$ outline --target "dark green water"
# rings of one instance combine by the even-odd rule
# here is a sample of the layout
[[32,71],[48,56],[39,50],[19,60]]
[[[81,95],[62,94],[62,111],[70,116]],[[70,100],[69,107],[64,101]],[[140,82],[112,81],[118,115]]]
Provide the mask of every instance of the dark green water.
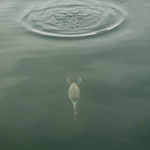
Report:
[[[123,24],[112,30],[103,34],[98,34],[94,36],[88,36],[80,38],[53,37],[35,33],[29,30],[23,26],[22,19],[24,15],[36,6],[36,3],[46,5],[48,0],[0,0],[0,150],[93,150],[150,150],[150,48],[150,0],[108,0],[106,1],[116,6],[127,13]],[[78,121],[74,121],[72,104],[68,97],[67,92],[69,86],[66,81],[67,75],[71,76],[72,81],[76,81],[79,75],[82,79],[80,86],[81,95],[77,107],[78,117]],[[81,24],[80,29],[85,27],[84,21],[79,16],[77,19],[81,19]],[[67,29],[72,26],[72,23],[67,26],[63,23],[63,27]],[[82,11],[83,16],[87,15]],[[80,31],[75,29],[73,32]],[[77,27],[75,23],[73,27]],[[114,16],[118,15],[114,13]]]

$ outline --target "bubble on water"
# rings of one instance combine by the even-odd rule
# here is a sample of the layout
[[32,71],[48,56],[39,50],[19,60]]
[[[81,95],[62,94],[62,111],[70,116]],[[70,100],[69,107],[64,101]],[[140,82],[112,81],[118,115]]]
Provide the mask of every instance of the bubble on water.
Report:
[[71,2],[66,0],[64,1],[58,1],[58,3],[54,2],[45,3],[45,5],[32,6],[28,12],[23,16],[23,24],[28,30],[41,34],[49,36],[62,37],[80,37],[93,35],[103,33],[112,29],[122,24],[125,19],[125,13],[122,9],[115,5],[110,3],[100,2],[94,1],[90,2],[86,1],[85,2],[81,1]]

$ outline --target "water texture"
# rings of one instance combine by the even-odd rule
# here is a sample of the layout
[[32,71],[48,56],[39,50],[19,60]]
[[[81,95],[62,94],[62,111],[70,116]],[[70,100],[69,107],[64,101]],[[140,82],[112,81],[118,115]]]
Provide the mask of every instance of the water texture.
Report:
[[65,37],[80,37],[98,34],[109,31],[110,30],[120,25],[124,21],[125,17],[125,12],[118,6],[116,6],[111,3],[102,2],[96,1],[95,0],[91,2],[89,1],[75,1],[69,2],[71,1],[52,1],[44,5],[38,4],[38,6],[32,8],[27,12],[23,18],[23,23],[26,28],[34,32],[41,34],[50,36]]
[[[66,0],[0,0],[0,150],[98,150],[150,150],[150,43],[150,0],[90,0],[86,1]],[[70,75],[70,83],[75,82],[77,85],[79,75],[82,80],[78,87],[74,85],[69,85],[66,80]],[[75,100],[78,100],[76,108]]]

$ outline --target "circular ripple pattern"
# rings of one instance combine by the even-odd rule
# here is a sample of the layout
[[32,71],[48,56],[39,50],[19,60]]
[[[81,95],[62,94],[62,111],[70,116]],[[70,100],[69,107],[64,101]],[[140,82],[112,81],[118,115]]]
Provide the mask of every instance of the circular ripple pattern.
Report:
[[125,14],[124,11],[116,6],[109,3],[95,2],[91,3],[86,1],[87,2],[76,2],[76,4],[67,1],[63,1],[56,3],[56,0],[54,5],[54,3],[47,3],[43,6],[34,7],[24,15],[23,19],[23,23],[25,27],[31,31],[41,34],[50,36],[63,37],[80,37],[98,34],[108,31],[118,26],[123,22],[125,18]]

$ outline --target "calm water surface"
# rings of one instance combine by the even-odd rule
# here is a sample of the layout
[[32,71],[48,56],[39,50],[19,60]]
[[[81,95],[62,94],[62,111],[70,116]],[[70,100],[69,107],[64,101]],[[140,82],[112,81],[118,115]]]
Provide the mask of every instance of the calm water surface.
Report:
[[[92,6],[86,7],[81,0],[76,6],[76,1],[70,1],[75,8],[70,10],[62,1],[54,1],[51,7],[52,1],[44,0],[0,0],[0,150],[92,150],[90,149],[98,150],[150,150],[150,43],[150,0],[108,0],[103,2],[111,4],[107,10],[101,5],[102,11],[94,5],[95,1],[90,0]],[[81,96],[77,105],[78,121],[74,121],[72,104],[68,97],[67,92],[69,86],[66,81],[67,76],[71,77],[72,81],[76,81],[79,75],[82,79],[80,86]],[[76,37],[71,35],[79,35],[80,33],[86,35],[82,37]],[[99,30],[109,31],[102,34]],[[94,32],[95,36],[87,36]],[[103,1],[97,0],[100,5]],[[117,24],[113,30],[111,27]],[[58,4],[56,8],[52,6]],[[28,17],[24,18],[27,13]],[[60,8],[59,3],[62,3]],[[56,35],[55,37],[50,35]]]

